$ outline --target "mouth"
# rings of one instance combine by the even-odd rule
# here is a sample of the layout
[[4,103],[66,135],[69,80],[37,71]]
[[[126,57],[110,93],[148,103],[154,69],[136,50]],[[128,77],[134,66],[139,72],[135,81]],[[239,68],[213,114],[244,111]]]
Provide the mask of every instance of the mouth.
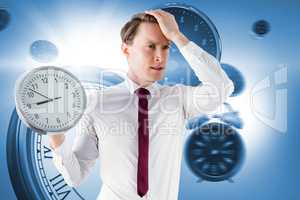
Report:
[[153,66],[149,67],[153,70],[160,71],[164,69],[164,67],[158,66],[151,67]]

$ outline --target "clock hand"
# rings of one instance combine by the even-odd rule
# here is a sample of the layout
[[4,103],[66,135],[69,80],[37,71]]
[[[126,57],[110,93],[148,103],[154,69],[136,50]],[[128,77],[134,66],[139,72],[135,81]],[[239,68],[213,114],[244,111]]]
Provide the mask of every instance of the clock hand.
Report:
[[62,98],[63,97],[57,97],[55,98],[46,100],[35,103],[36,105],[40,105],[45,103],[52,102],[54,100]]
[[41,93],[34,90],[30,88],[28,89],[40,95],[41,96],[46,97],[44,98],[50,99],[50,98],[42,94]]

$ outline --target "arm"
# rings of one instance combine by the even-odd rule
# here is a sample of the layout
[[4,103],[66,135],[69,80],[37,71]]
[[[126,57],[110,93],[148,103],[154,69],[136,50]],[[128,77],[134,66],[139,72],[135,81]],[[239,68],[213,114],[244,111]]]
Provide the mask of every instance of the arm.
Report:
[[190,86],[182,86],[183,98],[183,105],[185,113],[185,117],[188,119],[199,115],[200,114],[208,114],[216,110],[220,105],[224,103],[226,99],[230,96],[234,89],[233,83],[222,69],[220,64],[218,60],[204,50],[193,42],[189,42],[189,43],[181,47],[179,47],[180,51],[191,67],[194,71],[199,80],[203,83],[198,86],[194,87]]
[[49,138],[50,145],[53,150],[58,149],[63,143],[65,139],[65,133],[67,132],[58,132],[54,135],[50,135]]
[[161,30],[165,37],[175,43],[184,57],[192,68],[202,84],[196,87],[186,86],[182,86],[179,88],[182,95],[182,99],[185,118],[189,119],[200,114],[207,114],[213,111],[224,102],[229,95],[233,92],[234,87],[232,82],[221,68],[220,63],[216,59],[194,43],[188,40],[180,31],[174,16],[168,12],[157,9],[159,10],[147,11],[145,12],[154,16],[157,20]]
[[93,120],[91,116],[86,111],[75,128],[76,135],[74,141],[72,141],[68,132],[61,132],[54,135],[49,136],[50,142],[50,146],[53,152],[53,162],[58,171],[62,174],[67,184],[72,187],[77,186],[82,182],[89,173],[92,167],[95,163],[99,155],[98,148],[98,138],[93,124]]

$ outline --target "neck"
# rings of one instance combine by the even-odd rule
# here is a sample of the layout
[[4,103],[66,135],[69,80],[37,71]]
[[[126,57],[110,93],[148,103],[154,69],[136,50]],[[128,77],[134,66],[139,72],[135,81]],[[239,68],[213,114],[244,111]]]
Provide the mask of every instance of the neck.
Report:
[[152,84],[153,83],[155,82],[153,81],[140,80],[142,79],[139,77],[130,70],[127,72],[127,76],[134,82],[141,87],[146,87]]

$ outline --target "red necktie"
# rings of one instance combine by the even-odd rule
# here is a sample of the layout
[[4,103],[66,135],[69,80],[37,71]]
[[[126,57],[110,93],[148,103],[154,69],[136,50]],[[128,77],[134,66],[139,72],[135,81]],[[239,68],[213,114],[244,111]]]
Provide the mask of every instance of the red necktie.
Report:
[[139,107],[138,112],[138,159],[137,180],[137,191],[139,196],[142,197],[147,193],[148,189],[148,163],[149,145],[149,141],[148,120],[148,102],[147,97],[150,93],[147,89],[143,88],[138,88],[135,92],[137,95],[139,99],[138,103]]

